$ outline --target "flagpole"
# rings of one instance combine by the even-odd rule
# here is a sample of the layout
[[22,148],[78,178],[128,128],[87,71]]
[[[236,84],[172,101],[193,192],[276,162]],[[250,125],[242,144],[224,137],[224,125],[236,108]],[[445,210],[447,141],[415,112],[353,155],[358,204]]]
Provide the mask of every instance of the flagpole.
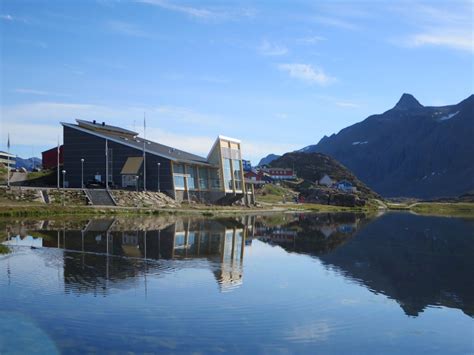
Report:
[[9,189],[10,185],[10,136],[8,132],[7,151],[8,149],[7,166],[7,186]]
[[145,143],[146,135],[146,114],[144,111],[144,123],[143,121],[144,126],[144,130],[143,149],[143,163],[144,177],[143,182],[144,186],[143,187],[144,191],[146,191],[146,141]]
[[59,136],[58,134],[57,152],[57,188],[59,191],[60,185],[60,147]]
[[108,183],[108,139],[106,139],[105,142],[105,148],[106,166],[106,176],[105,180],[106,190],[110,189],[109,188]]

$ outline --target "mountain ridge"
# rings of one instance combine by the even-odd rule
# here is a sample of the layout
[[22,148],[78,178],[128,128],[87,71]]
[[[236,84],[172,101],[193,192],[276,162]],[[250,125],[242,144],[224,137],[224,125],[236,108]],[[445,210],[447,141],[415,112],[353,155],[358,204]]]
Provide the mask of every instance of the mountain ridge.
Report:
[[331,156],[348,168],[362,181],[377,192],[386,197],[401,197],[433,198],[457,196],[474,189],[474,166],[472,159],[474,152],[474,94],[456,104],[444,106],[424,106],[412,95],[404,93],[395,106],[381,114],[372,115],[360,122],[342,129],[339,133],[323,137],[317,144],[308,146],[300,150],[307,153],[318,152]]

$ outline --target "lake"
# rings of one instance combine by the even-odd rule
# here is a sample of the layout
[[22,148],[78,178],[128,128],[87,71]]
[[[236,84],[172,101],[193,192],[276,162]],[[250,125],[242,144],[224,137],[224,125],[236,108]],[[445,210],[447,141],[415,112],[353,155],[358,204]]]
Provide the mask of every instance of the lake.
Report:
[[473,354],[474,347],[474,220],[418,216],[407,213],[388,213],[375,218],[367,218],[361,214],[338,213],[334,214],[285,214],[219,218],[157,217],[36,220],[32,219],[2,220],[0,240],[11,248],[11,253],[0,257],[0,353],[186,353],[203,354],[226,353],[246,354],[331,353],[369,354],[408,353]]

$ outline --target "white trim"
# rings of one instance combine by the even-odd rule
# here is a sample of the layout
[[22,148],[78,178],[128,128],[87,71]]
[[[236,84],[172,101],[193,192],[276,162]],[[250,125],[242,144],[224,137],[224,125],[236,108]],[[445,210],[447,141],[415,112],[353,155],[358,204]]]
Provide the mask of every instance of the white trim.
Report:
[[221,135],[220,136],[219,134],[218,139],[220,139],[236,143],[241,143],[241,140],[225,136]]

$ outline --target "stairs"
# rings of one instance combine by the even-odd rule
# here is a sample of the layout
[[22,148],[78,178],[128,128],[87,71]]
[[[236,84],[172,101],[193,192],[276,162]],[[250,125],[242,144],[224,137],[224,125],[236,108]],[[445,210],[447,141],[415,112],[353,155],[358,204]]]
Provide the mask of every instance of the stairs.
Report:
[[43,199],[46,204],[49,204],[50,202],[49,196],[47,190],[41,190],[41,192]]
[[115,206],[116,204],[114,200],[108,191],[104,189],[86,189],[84,190],[89,200],[92,205],[105,206]]

